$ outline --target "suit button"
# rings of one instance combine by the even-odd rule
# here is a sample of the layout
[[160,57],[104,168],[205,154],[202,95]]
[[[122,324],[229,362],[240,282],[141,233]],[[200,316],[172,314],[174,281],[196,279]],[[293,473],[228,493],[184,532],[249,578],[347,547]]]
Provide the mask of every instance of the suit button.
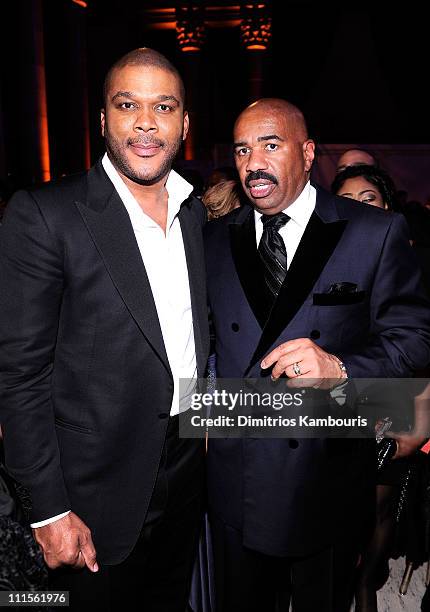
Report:
[[239,326],[235,321],[233,324],[232,322],[231,328],[234,332],[238,332],[239,330]]
[[298,441],[294,439],[290,439],[289,442],[289,447],[292,449],[297,449],[299,445]]
[[319,339],[321,334],[320,335],[320,331],[316,329],[315,329],[310,332],[310,338],[316,340],[314,339]]
[[167,413],[159,413],[158,417],[160,418],[158,419],[164,419],[169,417],[169,414]]

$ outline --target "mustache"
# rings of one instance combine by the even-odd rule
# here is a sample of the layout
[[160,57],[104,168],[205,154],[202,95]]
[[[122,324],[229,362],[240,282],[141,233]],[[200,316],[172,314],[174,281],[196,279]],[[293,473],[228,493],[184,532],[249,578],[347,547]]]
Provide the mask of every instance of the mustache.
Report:
[[250,186],[250,182],[254,180],[263,179],[269,180],[275,184],[276,184],[277,186],[278,182],[277,178],[273,175],[269,173],[265,172],[261,170],[258,170],[254,172],[250,172],[246,177],[245,182],[245,186],[249,188]]
[[164,141],[160,139],[150,135],[147,136],[131,138],[127,138],[127,146],[138,144],[146,145],[151,144],[162,147],[165,145]]

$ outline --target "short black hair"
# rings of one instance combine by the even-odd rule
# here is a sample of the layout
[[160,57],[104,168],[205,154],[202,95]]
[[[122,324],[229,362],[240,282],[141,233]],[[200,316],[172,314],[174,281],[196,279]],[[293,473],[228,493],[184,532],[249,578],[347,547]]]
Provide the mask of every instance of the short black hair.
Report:
[[106,104],[107,95],[113,73],[117,70],[127,66],[143,66],[160,68],[174,75],[178,81],[179,85],[181,100],[185,107],[185,88],[182,78],[174,65],[163,55],[157,51],[146,47],[142,47],[133,50],[121,57],[111,66],[106,75],[103,86],[103,103]]
[[377,188],[381,195],[384,202],[389,210],[399,211],[399,206],[396,194],[396,189],[392,178],[382,169],[372,165],[362,164],[347,167],[336,175],[332,183],[331,188],[332,193],[337,194],[347,180],[353,178],[362,177]]

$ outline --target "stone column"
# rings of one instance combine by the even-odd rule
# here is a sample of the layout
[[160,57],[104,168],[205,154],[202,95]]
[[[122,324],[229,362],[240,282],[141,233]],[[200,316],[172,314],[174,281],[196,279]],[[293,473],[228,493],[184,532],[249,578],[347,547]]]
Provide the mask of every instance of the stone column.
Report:
[[249,2],[242,7],[241,36],[242,43],[246,56],[246,60],[248,80],[248,104],[264,96],[264,84],[265,64],[267,60],[267,51],[271,36],[271,19],[268,4],[261,2]]
[[190,130],[184,148],[185,160],[195,159],[199,156],[201,137],[201,116],[199,112],[199,102],[201,71],[201,50],[205,39],[204,16],[204,8],[197,2],[190,1],[176,8],[176,35],[181,57],[181,65],[186,91],[186,105],[190,119]]

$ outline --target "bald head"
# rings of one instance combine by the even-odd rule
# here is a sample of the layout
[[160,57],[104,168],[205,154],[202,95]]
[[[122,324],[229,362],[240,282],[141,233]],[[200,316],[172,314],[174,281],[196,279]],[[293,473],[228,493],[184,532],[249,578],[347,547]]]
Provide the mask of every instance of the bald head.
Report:
[[248,106],[239,116],[235,124],[235,128],[241,120],[246,119],[256,113],[262,113],[268,115],[275,115],[282,118],[287,121],[299,140],[304,141],[308,138],[308,132],[306,122],[303,113],[296,106],[285,100],[277,98],[263,98]]
[[106,75],[103,87],[103,99],[105,105],[107,95],[113,75],[118,71],[127,66],[137,66],[162,69],[175,76],[178,81],[182,105],[185,101],[185,88],[181,77],[178,71],[166,57],[160,53],[150,48],[142,47],[131,51],[116,61],[111,67]]
[[346,168],[352,166],[360,165],[364,165],[377,166],[377,162],[375,158],[368,152],[362,149],[357,148],[353,148],[346,151],[341,155],[338,161],[336,171],[338,173],[342,171]]

